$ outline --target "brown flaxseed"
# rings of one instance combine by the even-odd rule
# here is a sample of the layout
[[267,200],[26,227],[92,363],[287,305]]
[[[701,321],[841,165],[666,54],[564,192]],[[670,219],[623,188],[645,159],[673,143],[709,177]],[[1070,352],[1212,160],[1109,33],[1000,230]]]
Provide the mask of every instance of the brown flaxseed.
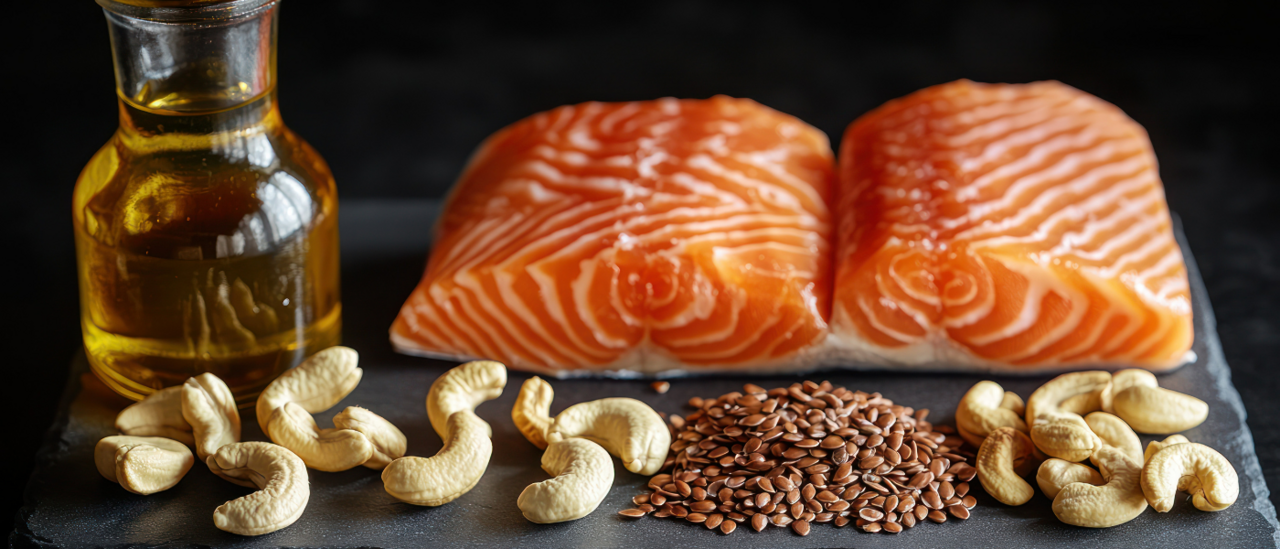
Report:
[[634,508],[630,508],[619,511],[619,515],[631,518],[637,518],[645,516],[647,514],[642,510]]
[[701,513],[706,513],[714,510],[717,506],[714,502],[708,501],[696,501],[688,504],[689,509],[694,512]]
[[801,536],[807,536],[810,532],[810,523],[805,520],[794,521],[791,525],[791,527],[795,533]]

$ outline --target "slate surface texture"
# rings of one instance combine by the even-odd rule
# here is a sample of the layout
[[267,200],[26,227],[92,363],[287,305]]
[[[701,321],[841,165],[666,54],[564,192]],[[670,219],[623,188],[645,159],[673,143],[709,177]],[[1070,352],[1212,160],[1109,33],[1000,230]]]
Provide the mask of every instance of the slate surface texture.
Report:
[[[728,538],[697,525],[669,519],[627,519],[617,515],[648,480],[617,467],[614,490],[595,513],[577,522],[542,527],[525,521],[514,503],[524,486],[547,478],[539,466],[539,451],[523,439],[510,420],[510,408],[526,374],[512,372],[503,396],[480,406],[476,412],[493,426],[495,452],[487,473],[473,491],[443,507],[427,508],[398,503],[383,491],[378,472],[360,468],[340,473],[309,472],[313,491],[306,511],[293,526],[266,536],[244,538],[216,530],[210,517],[217,506],[249,491],[220,479],[198,464],[176,488],[147,497],[133,495],[98,476],[91,455],[97,439],[112,434],[115,414],[127,404],[90,375],[83,357],[76,357],[59,414],[40,453],[10,545],[21,547],[188,547],[526,547],[626,546],[631,547],[940,547],[1252,547],[1277,546],[1280,530],[1259,466],[1244,411],[1220,347],[1204,287],[1188,252],[1196,326],[1197,361],[1159,379],[1162,386],[1199,396],[1211,405],[1208,421],[1185,435],[1220,450],[1236,467],[1241,481],[1239,501],[1224,512],[1203,514],[1184,501],[1165,515],[1149,510],[1130,523],[1102,531],[1065,526],[1053,517],[1048,500],[1039,494],[1023,507],[1008,507],[993,501],[974,484],[979,503],[969,520],[922,524],[895,537],[818,524],[807,537],[796,536],[788,529],[770,528],[759,534],[744,527]],[[344,202],[341,215],[344,291],[344,343],[361,351],[364,380],[345,401],[317,417],[321,426],[346,405],[363,405],[388,418],[409,436],[409,454],[431,456],[442,447],[425,414],[424,399],[432,380],[454,364],[394,354],[386,338],[386,328],[421,273],[437,206],[434,202]],[[692,396],[712,396],[739,389],[747,381],[767,387],[784,386],[803,378],[735,376],[674,379],[669,393],[658,395],[644,380],[552,380],[556,393],[553,414],[575,402],[610,396],[627,396],[643,400],[664,413],[688,413],[684,403]],[[841,370],[816,373],[806,377],[882,394],[900,404],[931,408],[934,423],[950,423],[956,402],[973,383],[988,376],[953,374],[908,374]],[[997,382],[1025,397],[1049,377],[996,377]],[[264,440],[249,409],[243,412],[244,440]]]

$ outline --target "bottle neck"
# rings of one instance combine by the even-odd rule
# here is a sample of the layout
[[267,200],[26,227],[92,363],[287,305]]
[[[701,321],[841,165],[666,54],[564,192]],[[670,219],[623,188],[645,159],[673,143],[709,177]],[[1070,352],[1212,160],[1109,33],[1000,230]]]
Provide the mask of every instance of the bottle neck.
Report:
[[277,0],[254,0],[167,2],[148,0],[98,0],[104,8],[111,39],[123,134],[146,138],[169,134],[202,135],[251,131],[262,126],[276,126],[280,120],[275,99],[275,51],[278,5]]

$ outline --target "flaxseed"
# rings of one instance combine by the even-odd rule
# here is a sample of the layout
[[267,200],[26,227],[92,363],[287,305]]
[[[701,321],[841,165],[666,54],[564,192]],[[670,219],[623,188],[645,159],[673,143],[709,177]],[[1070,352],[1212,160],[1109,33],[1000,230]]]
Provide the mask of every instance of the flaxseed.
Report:
[[749,522],[752,530],[789,526],[797,535],[808,535],[813,523],[831,523],[840,528],[854,521],[858,530],[896,534],[925,520],[967,519],[977,500],[967,493],[977,470],[968,463],[974,456],[952,429],[927,422],[928,410],[899,406],[877,393],[856,392],[824,382],[808,381],[770,390],[752,384],[716,398],[690,398],[689,405],[697,409],[686,416],[670,415],[673,445],[662,473],[650,478],[651,493],[632,498],[636,508],[619,512],[624,516],[676,517],[730,534],[740,522]]

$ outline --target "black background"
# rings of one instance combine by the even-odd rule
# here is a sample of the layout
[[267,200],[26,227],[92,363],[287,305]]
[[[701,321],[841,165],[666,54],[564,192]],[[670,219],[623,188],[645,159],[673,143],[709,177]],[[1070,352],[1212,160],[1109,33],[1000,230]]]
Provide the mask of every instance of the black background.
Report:
[[[342,199],[438,197],[443,194],[475,145],[489,133],[530,113],[573,102],[729,95],[749,97],[810,122],[838,141],[844,127],[862,112],[919,88],[960,78],[1001,83],[1055,78],[1115,103],[1148,129],[1158,155],[1170,205],[1182,218],[1218,315],[1220,337],[1245,404],[1273,501],[1280,502],[1280,364],[1280,224],[1280,180],[1275,171],[1277,144],[1276,58],[1262,53],[1275,45],[1276,13],[1244,4],[1205,1],[1196,6],[1072,2],[1038,5],[996,2],[844,3],[839,8],[800,3],[678,2],[554,4],[534,1],[515,7],[470,3],[460,7],[421,1],[363,0],[290,0],[283,5],[279,54],[280,99],[286,122],[324,154],[336,175]],[[116,107],[108,37],[100,9],[87,0],[12,3],[4,24],[3,109],[0,234],[4,247],[0,309],[0,381],[5,397],[1,518],[15,512],[37,448],[52,417],[80,336],[69,198],[78,172],[116,127]]]

